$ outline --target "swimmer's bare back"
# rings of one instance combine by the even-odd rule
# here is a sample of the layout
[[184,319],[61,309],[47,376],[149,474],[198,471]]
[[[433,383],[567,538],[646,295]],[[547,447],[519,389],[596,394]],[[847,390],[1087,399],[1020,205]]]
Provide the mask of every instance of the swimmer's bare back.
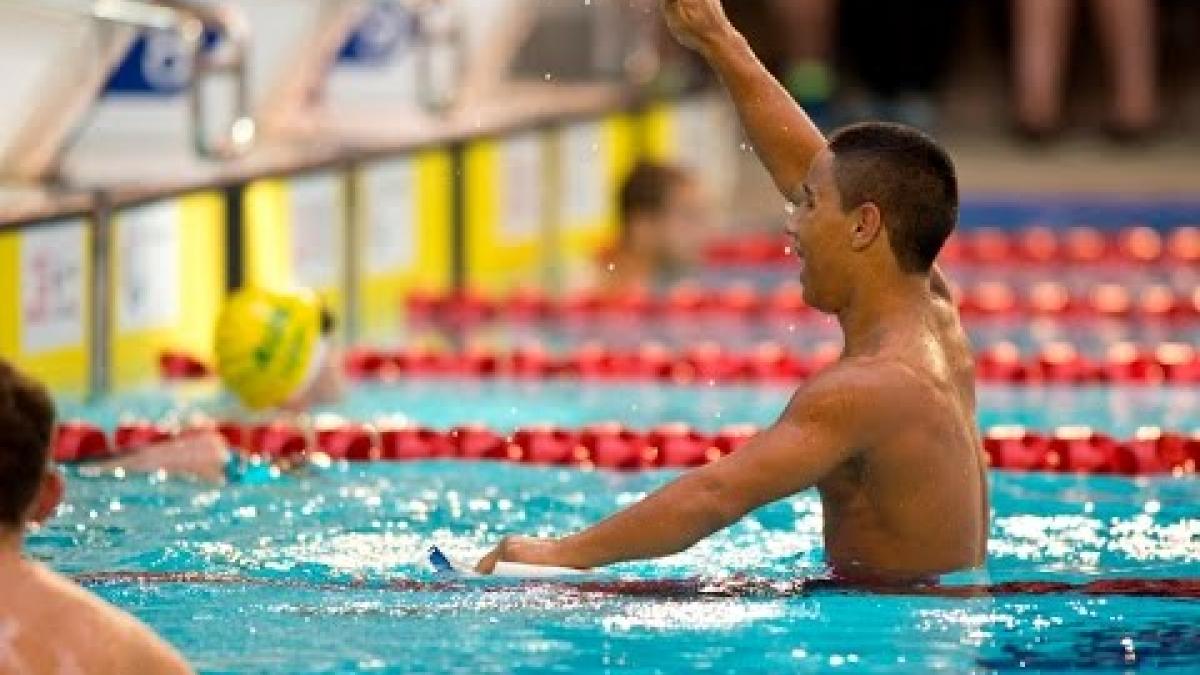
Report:
[[133,673],[152,675],[180,675],[193,672],[177,652],[133,617],[109,605],[67,580],[33,562],[8,560],[0,564],[0,587],[5,589],[4,603],[0,603],[0,673],[123,675]]
[[[912,315],[908,325],[890,326],[876,345],[857,353],[848,353],[796,395],[799,402],[815,397],[841,398],[835,413],[859,428],[845,440],[854,442],[843,459],[817,483],[823,506],[826,557],[835,574],[848,579],[915,580],[982,564],[986,553],[988,511],[985,462],[975,421],[974,376],[970,349],[948,294],[941,294],[936,278],[925,313]],[[843,396],[821,393],[839,388],[848,390]]]

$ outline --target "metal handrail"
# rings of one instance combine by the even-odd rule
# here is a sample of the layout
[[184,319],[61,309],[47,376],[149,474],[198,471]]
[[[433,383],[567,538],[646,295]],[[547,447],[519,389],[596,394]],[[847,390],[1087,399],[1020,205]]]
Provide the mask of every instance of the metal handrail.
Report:
[[[202,4],[189,0],[156,0],[157,4],[197,21],[205,28],[215,30],[219,36],[218,49],[209,51],[205,47],[202,34],[195,44],[190,98],[193,144],[197,152],[206,157],[228,159],[242,155],[252,146],[257,134],[256,124],[252,116],[248,78],[248,56],[251,33],[249,24],[241,10],[231,4]],[[232,76],[235,89],[230,120],[215,138],[208,135],[207,82],[222,76]]]
[[[87,16],[96,19],[141,29],[169,31],[179,35],[187,51],[193,55],[193,66],[190,85],[190,107],[192,142],[195,151],[202,157],[224,159],[240,156],[251,147],[256,135],[256,125],[250,113],[249,88],[247,74],[247,56],[250,40],[249,26],[239,9],[227,4],[211,5],[182,0],[4,0]],[[230,123],[212,138],[208,133],[208,110],[205,84],[212,78],[232,74],[235,88],[233,108]],[[206,29],[213,29],[220,35],[221,47],[213,53],[205,49],[204,34]]]
[[[418,100],[426,110],[435,113],[445,113],[457,103],[466,68],[466,39],[462,19],[453,6],[444,0],[403,0],[400,5],[415,15],[417,20],[416,70]],[[439,87],[435,81],[438,62],[438,49],[447,49],[453,61],[451,76],[453,83],[448,87]]]

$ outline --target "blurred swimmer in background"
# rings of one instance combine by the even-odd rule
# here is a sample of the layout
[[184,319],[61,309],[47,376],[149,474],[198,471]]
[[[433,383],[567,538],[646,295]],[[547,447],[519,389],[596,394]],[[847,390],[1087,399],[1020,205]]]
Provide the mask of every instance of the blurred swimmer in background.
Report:
[[614,249],[601,258],[602,274],[598,285],[601,291],[611,293],[651,290],[675,283],[694,269],[710,230],[712,203],[703,183],[695,172],[679,165],[642,161],[634,167],[621,186],[618,197],[620,225],[618,240]]
[[[335,343],[336,320],[314,292],[302,289],[285,291],[247,288],[235,292],[226,302],[216,325],[215,344],[218,374],[222,383],[247,410],[300,413],[315,405],[337,402],[343,396],[345,388],[339,348]],[[250,460],[214,431],[193,431],[169,441],[148,444],[122,456],[96,464],[100,468],[144,472],[164,471],[172,475],[212,481],[253,482],[276,474],[281,467]]]

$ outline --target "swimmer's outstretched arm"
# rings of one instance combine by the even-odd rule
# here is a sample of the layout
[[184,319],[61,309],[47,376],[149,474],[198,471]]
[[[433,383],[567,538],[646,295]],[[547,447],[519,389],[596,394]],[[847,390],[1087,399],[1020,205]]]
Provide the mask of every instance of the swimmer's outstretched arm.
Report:
[[[743,125],[760,159],[784,197],[796,204],[802,201],[801,188],[815,155],[827,145],[827,140],[803,110],[760,62],[746,41],[727,19],[720,0],[662,0],[663,13],[670,28],[680,42],[700,53],[719,75],[729,92]],[[941,270],[935,266],[931,273],[931,289],[933,293],[948,300],[952,298],[950,286]]]
[[662,0],[663,12],[668,25],[679,41],[700,53],[718,74],[728,90],[757,154],[785,198],[795,201],[800,199],[799,191],[815,155],[828,144],[826,139],[804,111],[758,60],[747,42],[726,18],[720,0]]
[[479,572],[488,573],[501,561],[588,569],[624,561],[661,557],[681,552],[761,506],[811,487],[858,450],[872,445],[875,426],[865,417],[880,404],[878,378],[864,368],[842,367],[828,370],[795,395],[777,422],[756,436],[734,454],[682,476],[637,503],[582,532],[557,540],[516,537],[506,539],[477,565]]

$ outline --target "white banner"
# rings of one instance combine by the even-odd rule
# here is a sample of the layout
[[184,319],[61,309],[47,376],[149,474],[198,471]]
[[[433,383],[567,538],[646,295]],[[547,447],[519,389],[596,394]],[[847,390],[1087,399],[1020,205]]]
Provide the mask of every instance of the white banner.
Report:
[[180,210],[177,202],[169,201],[128,209],[120,214],[117,221],[117,241],[119,264],[117,272],[117,302],[118,330],[122,332],[171,327],[176,324],[180,316]]
[[23,354],[36,354],[82,344],[85,324],[85,276],[84,223],[70,220],[60,225],[50,225],[30,230],[20,235],[19,250],[20,344]]
[[318,289],[341,285],[342,277],[344,215],[342,208],[341,177],[332,175],[296,176],[288,181],[290,199],[292,230],[292,256],[295,284]]
[[391,273],[410,268],[416,263],[417,249],[418,211],[417,168],[411,157],[374,164],[364,169],[364,200],[366,213],[363,248],[365,255],[367,273],[373,275]]
[[500,215],[500,231],[507,243],[523,242],[539,238],[543,216],[543,184],[544,180],[542,140],[538,134],[528,133],[503,141],[501,155],[502,188]]
[[566,223],[567,227],[591,226],[605,217],[610,187],[606,179],[606,158],[602,149],[603,127],[598,121],[570,126],[564,131],[562,143],[562,159],[564,170],[562,191]]

